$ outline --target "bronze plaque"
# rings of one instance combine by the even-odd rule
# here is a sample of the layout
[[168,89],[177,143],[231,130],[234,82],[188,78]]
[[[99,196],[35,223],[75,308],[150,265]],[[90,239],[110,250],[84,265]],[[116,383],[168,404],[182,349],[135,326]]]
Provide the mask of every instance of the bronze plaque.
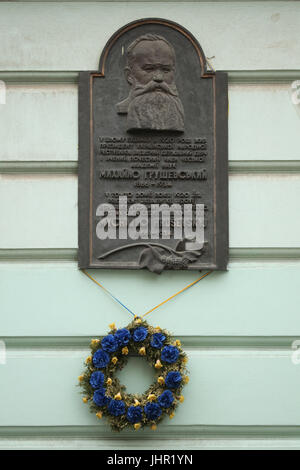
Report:
[[158,274],[165,269],[226,269],[228,254],[228,99],[227,73],[207,71],[206,58],[197,40],[180,25],[161,19],[144,19],[126,25],[113,35],[102,52],[98,71],[80,72],[79,91],[79,268],[124,268],[137,269],[146,268]]

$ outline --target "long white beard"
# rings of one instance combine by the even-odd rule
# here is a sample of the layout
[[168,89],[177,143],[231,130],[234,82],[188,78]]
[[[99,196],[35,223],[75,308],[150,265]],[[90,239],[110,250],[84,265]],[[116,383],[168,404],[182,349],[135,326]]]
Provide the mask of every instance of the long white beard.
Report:
[[[170,87],[164,83],[159,84],[152,82],[144,87],[139,85],[132,91],[132,100],[128,108],[127,125],[127,130],[145,129],[152,130],[157,130],[184,131],[184,110],[175,85]],[[161,91],[157,91],[160,87]]]

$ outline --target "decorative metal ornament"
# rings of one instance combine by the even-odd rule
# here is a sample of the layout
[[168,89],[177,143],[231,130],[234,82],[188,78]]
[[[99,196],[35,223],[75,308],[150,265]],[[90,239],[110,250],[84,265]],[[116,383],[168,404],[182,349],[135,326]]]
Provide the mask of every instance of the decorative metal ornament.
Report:
[[[187,357],[181,347],[180,340],[174,340],[168,331],[159,327],[153,327],[141,318],[137,317],[125,328],[116,329],[115,324],[111,324],[109,333],[102,340],[94,338],[91,342],[91,355],[85,360],[86,370],[79,378],[79,383],[83,390],[83,402],[89,404],[90,410],[98,418],[106,417],[114,431],[120,431],[126,428],[133,428],[137,430],[148,426],[154,430],[164,417],[173,418],[176,407],[183,402],[182,388],[188,381],[186,365]],[[119,370],[126,366],[129,355],[138,355],[144,357],[155,370],[155,379],[151,386],[142,394],[128,394],[125,387],[114,374]]]

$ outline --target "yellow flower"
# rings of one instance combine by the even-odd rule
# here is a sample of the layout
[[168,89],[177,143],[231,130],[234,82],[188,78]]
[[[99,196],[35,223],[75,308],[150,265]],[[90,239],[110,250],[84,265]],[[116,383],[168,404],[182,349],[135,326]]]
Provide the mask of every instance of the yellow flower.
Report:
[[85,361],[86,364],[90,363],[92,360],[92,356],[88,356]]
[[84,378],[83,374],[82,376],[81,374],[78,378],[78,381],[81,382]]
[[183,403],[184,401],[184,396],[182,395],[180,395],[179,399],[180,403]]
[[88,397],[83,397],[82,400],[85,404],[86,403],[88,402]]
[[188,357],[186,356],[184,356],[182,360],[183,363],[187,363],[188,361]]
[[141,427],[141,423],[135,423],[134,426],[135,430],[137,430]]
[[157,429],[157,425],[156,424],[152,424],[151,426],[151,430],[156,430]]
[[100,341],[99,339],[92,339],[91,342],[92,347],[93,346],[101,342]]
[[109,327],[111,330],[115,330],[116,328],[116,327],[115,323],[111,323],[110,325],[109,323]]
[[183,379],[183,381],[186,385],[189,381],[189,377],[188,376],[184,376]]
[[99,419],[101,419],[103,415],[101,411],[100,411],[96,413],[96,417]]
[[129,350],[128,349],[127,347],[123,347],[122,350],[122,354],[124,355],[128,355]]
[[114,356],[111,360],[113,364],[116,364],[118,362],[118,358]]
[[149,394],[148,397],[149,400],[152,401],[156,400],[156,398],[155,394]]
[[139,350],[139,354],[142,355],[146,355],[146,351],[145,347],[141,347]]
[[137,325],[142,323],[142,319],[138,318],[135,320],[135,324],[137,324]]
[[139,406],[140,404],[140,402],[136,399],[135,398],[134,405],[135,406]]
[[122,398],[121,394],[119,391],[114,397],[115,400],[121,400]]
[[169,416],[170,419],[173,419],[175,415],[175,414],[173,411]]
[[160,360],[157,360],[154,367],[157,369],[159,369],[163,367]]
[[180,347],[181,345],[180,339],[179,341],[178,338],[175,342],[175,346],[176,346]]
[[110,378],[108,378],[106,382],[106,383],[108,386],[112,384],[112,379]]
[[161,328],[158,326],[156,326],[155,329],[156,330],[159,332],[161,331]]
[[161,377],[158,377],[157,381],[160,385],[164,385],[165,382],[164,377],[160,376]]

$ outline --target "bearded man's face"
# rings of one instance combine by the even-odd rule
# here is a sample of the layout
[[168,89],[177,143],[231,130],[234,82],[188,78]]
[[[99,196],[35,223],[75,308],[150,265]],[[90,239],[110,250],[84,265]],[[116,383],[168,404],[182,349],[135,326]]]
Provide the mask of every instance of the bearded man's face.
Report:
[[127,79],[132,87],[131,98],[131,102],[128,109],[128,130],[144,129],[161,130],[173,130],[182,132],[184,129],[184,113],[181,101],[180,101],[174,79],[175,67],[175,59],[173,51],[164,41],[160,40],[154,41],[142,41],[136,45],[132,53],[131,62],[127,68]]
[[166,43],[158,40],[159,41],[141,41],[134,49],[133,54],[133,58],[129,73],[128,74],[128,80],[134,88],[136,85],[146,85],[151,81],[158,84],[163,83],[170,85],[174,84],[174,79],[175,59],[172,51]]

